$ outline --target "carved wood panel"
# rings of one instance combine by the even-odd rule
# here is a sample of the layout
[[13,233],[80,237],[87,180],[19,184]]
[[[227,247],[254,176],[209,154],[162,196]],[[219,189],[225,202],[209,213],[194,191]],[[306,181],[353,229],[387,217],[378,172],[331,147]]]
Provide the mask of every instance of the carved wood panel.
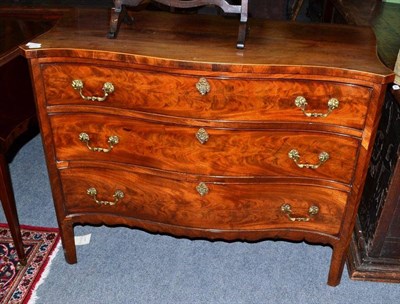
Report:
[[[387,92],[386,100],[374,147],[370,165],[366,181],[366,184],[359,210],[359,217],[360,223],[369,253],[371,255],[379,256],[381,253],[381,248],[385,240],[387,230],[390,224],[394,227],[393,223],[396,219],[391,211],[389,215],[383,213],[388,204],[396,204],[388,199],[388,195],[396,185],[393,185],[393,181],[396,167],[399,155],[400,135],[400,107],[391,94]],[[391,232],[391,237],[398,237],[397,242],[400,243],[400,230]],[[395,209],[393,205],[391,209]]]

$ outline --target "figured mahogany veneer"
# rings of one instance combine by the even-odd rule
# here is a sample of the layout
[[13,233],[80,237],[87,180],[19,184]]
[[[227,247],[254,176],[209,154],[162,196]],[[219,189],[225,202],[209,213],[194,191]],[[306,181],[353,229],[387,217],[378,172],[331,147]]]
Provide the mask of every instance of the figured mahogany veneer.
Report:
[[[339,232],[340,226],[346,203],[347,192],[311,185],[306,188],[314,194],[309,197],[303,197],[304,185],[293,185],[290,194],[287,193],[287,184],[274,184],[261,181],[257,183],[242,182],[238,180],[227,180],[223,182],[212,183],[218,179],[209,182],[209,195],[202,197],[194,190],[199,182],[197,176],[182,176],[174,174],[170,176],[162,176],[149,172],[133,173],[129,170],[115,170],[104,167],[100,168],[75,168],[61,171],[65,196],[65,206],[69,213],[80,213],[114,215],[134,218],[138,221],[146,221],[175,226],[181,226],[195,230],[203,229],[208,231],[211,226],[215,231],[206,236],[212,238],[227,238],[220,235],[219,230],[241,230],[245,232],[270,229],[297,229],[315,231],[326,234],[332,235],[332,240]],[[288,201],[292,203],[293,211],[299,214],[306,212],[310,204],[324,206],[314,221],[296,223],[283,219],[280,209],[283,201]],[[115,189],[121,189],[130,199],[114,206],[107,206],[95,205],[86,198],[86,190],[94,185],[99,191],[99,196],[106,197],[113,199],[108,193],[114,193]],[[100,180],[95,177],[100,175],[104,177]],[[237,200],[238,192],[242,198]],[[331,202],[331,197],[335,197],[335,201]]]
[[30,61],[49,173],[66,259],[70,263],[77,262],[72,226],[79,224],[126,225],[152,232],[195,238],[258,241],[275,238],[332,245],[333,252],[328,281],[331,286],[339,284],[353,227],[382,104],[382,98],[386,83],[393,79],[393,74],[380,63],[376,56],[374,35],[370,29],[353,27],[250,20],[251,30],[244,51],[232,48],[231,40],[236,21],[215,16],[196,16],[196,25],[191,16],[142,11],[134,14],[134,25],[122,25],[116,40],[104,38],[108,12],[81,9],[66,17],[52,30],[35,41],[43,44],[40,49],[31,50],[23,48]]
[[[329,134],[321,132],[312,132],[301,130],[278,130],[237,128],[233,129],[210,127],[206,128],[209,138],[206,144],[201,144],[196,138],[199,127],[179,125],[172,122],[168,124],[107,115],[79,114],[81,115],[55,115],[50,118],[52,126],[57,159],[70,161],[79,160],[109,161],[111,154],[113,161],[158,169],[205,175],[236,176],[275,176],[310,177],[336,181],[350,185],[352,181],[354,166],[354,160],[357,156],[360,142],[355,138],[338,134]],[[302,157],[310,163],[318,162],[318,155],[325,151],[331,156],[324,166],[323,170],[306,170],[293,166],[293,162],[288,158],[288,153],[293,149],[298,150]],[[91,145],[97,147],[107,147],[107,141],[110,136],[118,136],[119,142],[111,153],[88,153],[87,145],[79,140],[79,135],[82,131],[89,135]]]

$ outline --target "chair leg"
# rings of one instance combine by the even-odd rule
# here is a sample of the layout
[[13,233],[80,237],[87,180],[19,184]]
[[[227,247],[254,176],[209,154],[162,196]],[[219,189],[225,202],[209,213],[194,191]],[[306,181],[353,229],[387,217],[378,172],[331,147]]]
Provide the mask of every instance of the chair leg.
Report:
[[22,265],[26,265],[27,260],[23,246],[22,238],[17,212],[14,195],[11,183],[11,179],[9,171],[8,163],[6,159],[4,154],[0,154],[0,198],[7,221],[14,242],[14,246],[16,249],[19,261]]
[[292,11],[292,15],[290,16],[290,20],[293,21],[295,21],[297,18],[299,14],[300,10],[302,7],[304,0],[296,0],[293,5]]

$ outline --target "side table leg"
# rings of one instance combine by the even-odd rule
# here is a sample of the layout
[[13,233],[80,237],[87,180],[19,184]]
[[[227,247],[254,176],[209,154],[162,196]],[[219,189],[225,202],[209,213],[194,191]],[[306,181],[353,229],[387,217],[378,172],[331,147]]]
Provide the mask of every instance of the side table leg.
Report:
[[8,163],[6,159],[4,154],[0,154],[0,198],[4,211],[10,231],[12,236],[19,260],[22,265],[26,265],[27,260],[23,246],[22,238],[20,228],[15,201],[14,195],[11,183],[11,179],[9,171]]

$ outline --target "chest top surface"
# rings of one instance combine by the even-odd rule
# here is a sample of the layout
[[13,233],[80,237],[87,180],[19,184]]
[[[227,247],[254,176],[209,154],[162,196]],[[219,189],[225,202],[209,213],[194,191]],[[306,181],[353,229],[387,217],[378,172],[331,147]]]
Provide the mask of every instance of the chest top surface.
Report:
[[237,19],[218,16],[173,14],[165,12],[144,11],[131,13],[134,19],[133,25],[122,24],[117,39],[107,39],[109,11],[102,9],[75,9],[66,14],[52,30],[34,40],[42,45],[39,49],[25,49],[25,53],[28,58],[43,57],[77,57],[152,65],[174,69],[183,68],[244,73],[259,73],[312,74],[344,77],[349,76],[379,83],[389,82],[393,73],[381,63],[376,54],[376,41],[373,31],[367,27],[356,27],[341,25],[297,23],[291,22],[250,19],[245,50],[236,49],[235,44],[237,36]]

